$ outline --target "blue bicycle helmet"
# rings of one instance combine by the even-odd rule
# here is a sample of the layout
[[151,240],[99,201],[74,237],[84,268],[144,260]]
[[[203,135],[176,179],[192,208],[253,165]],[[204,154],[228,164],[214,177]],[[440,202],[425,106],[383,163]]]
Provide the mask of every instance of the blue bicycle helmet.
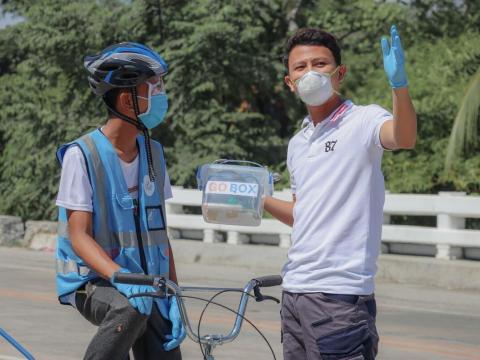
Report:
[[[150,141],[150,136],[148,130],[138,118],[139,112],[137,97],[136,86],[146,82],[150,78],[156,76],[164,76],[168,70],[168,66],[164,59],[157,53],[147,46],[138,43],[127,42],[115,44],[108,47],[96,55],[84,57],[84,66],[88,73],[88,81],[91,88],[95,94],[102,97],[109,111],[119,118],[132,124],[144,133],[146,140],[145,144],[149,171],[150,181],[154,182],[155,176]],[[130,89],[132,96],[136,120],[116,110],[108,100],[106,95],[111,89],[124,88]]]
[[108,47],[96,55],[84,57],[84,66],[88,73],[88,81],[93,92],[98,96],[102,96],[110,90],[116,88],[129,88],[134,87],[147,81],[147,79],[158,75],[162,76],[166,74],[168,70],[168,66],[164,59],[157,53],[147,46],[138,43],[127,42],[115,44]]

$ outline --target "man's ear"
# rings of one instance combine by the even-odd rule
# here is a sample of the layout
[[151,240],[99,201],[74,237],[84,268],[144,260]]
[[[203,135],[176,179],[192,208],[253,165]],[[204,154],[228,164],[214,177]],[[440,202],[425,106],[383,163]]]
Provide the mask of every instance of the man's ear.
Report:
[[118,96],[119,105],[124,109],[126,110],[133,111],[133,105],[132,94],[129,92],[125,91],[121,91],[119,95]]
[[339,67],[338,74],[339,82],[341,83],[345,79],[347,71],[347,66],[345,64],[341,64]]
[[289,88],[291,92],[295,92],[295,87],[288,74],[284,77],[284,81],[285,83]]

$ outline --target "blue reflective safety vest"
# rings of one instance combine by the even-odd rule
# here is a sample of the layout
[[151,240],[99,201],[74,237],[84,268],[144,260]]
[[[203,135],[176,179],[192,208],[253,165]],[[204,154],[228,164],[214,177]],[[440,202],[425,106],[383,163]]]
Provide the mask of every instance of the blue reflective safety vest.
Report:
[[[142,135],[137,137],[137,144],[139,151],[139,167],[138,200],[132,198],[128,190],[117,153],[108,139],[100,130],[96,130],[70,143],[61,146],[57,152],[57,158],[61,165],[65,153],[70,145],[78,145],[84,156],[93,193],[92,234],[94,239],[111,258],[116,263],[134,273],[156,274],[169,278],[169,246],[166,228],[164,193],[165,165],[162,146],[158,142],[151,140],[152,157],[155,171],[155,181],[150,183],[147,158],[144,145],[145,139]],[[75,291],[88,281],[100,277],[74,252],[69,236],[66,209],[59,206],[58,233],[56,255],[56,276],[57,294],[62,304],[62,297]]]

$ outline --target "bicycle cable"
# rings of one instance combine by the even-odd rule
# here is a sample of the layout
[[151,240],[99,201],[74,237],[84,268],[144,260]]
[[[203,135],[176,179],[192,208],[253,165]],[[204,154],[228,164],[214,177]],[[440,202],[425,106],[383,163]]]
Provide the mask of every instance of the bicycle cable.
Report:
[[265,341],[271,352],[274,360],[277,360],[273,349],[266,337],[249,319],[229,307],[219,303],[213,301],[215,298],[223,293],[232,292],[239,292],[248,296],[252,298],[256,297],[244,291],[240,290],[229,289],[220,291],[214,295],[208,300],[204,298],[198,297],[193,296],[181,295],[181,297],[194,299],[203,301],[207,302],[207,303],[201,313],[199,320],[198,319],[197,333],[199,340],[199,344],[202,355],[205,360],[206,356],[201,341],[200,342],[201,337],[200,333],[201,323],[205,312],[209,305],[213,304],[220,307],[225,309],[239,316],[253,327],[263,339]]

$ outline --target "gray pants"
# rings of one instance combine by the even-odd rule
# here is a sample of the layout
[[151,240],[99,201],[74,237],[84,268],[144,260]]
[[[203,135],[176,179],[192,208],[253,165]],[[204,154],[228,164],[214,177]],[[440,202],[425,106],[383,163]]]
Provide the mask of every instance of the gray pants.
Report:
[[79,290],[76,294],[76,307],[83,316],[94,325],[98,326],[98,330],[88,346],[84,359],[107,360],[124,360],[129,359],[129,350],[132,349],[135,359],[140,360],[146,359],[167,360],[181,360],[181,353],[179,347],[168,352],[163,349],[163,343],[167,341],[164,336],[171,333],[171,323],[161,316],[154,303],[150,317],[141,314],[133,308],[125,296],[120,293],[108,282],[103,279],[93,283],[87,283],[84,292]]
[[346,299],[341,300],[333,295],[318,293],[291,293],[284,291],[282,297],[281,317],[282,321],[282,336],[284,360],[316,360],[320,359],[327,360],[373,360],[377,353],[379,340],[375,325],[376,307],[374,295],[364,296],[346,296]]

